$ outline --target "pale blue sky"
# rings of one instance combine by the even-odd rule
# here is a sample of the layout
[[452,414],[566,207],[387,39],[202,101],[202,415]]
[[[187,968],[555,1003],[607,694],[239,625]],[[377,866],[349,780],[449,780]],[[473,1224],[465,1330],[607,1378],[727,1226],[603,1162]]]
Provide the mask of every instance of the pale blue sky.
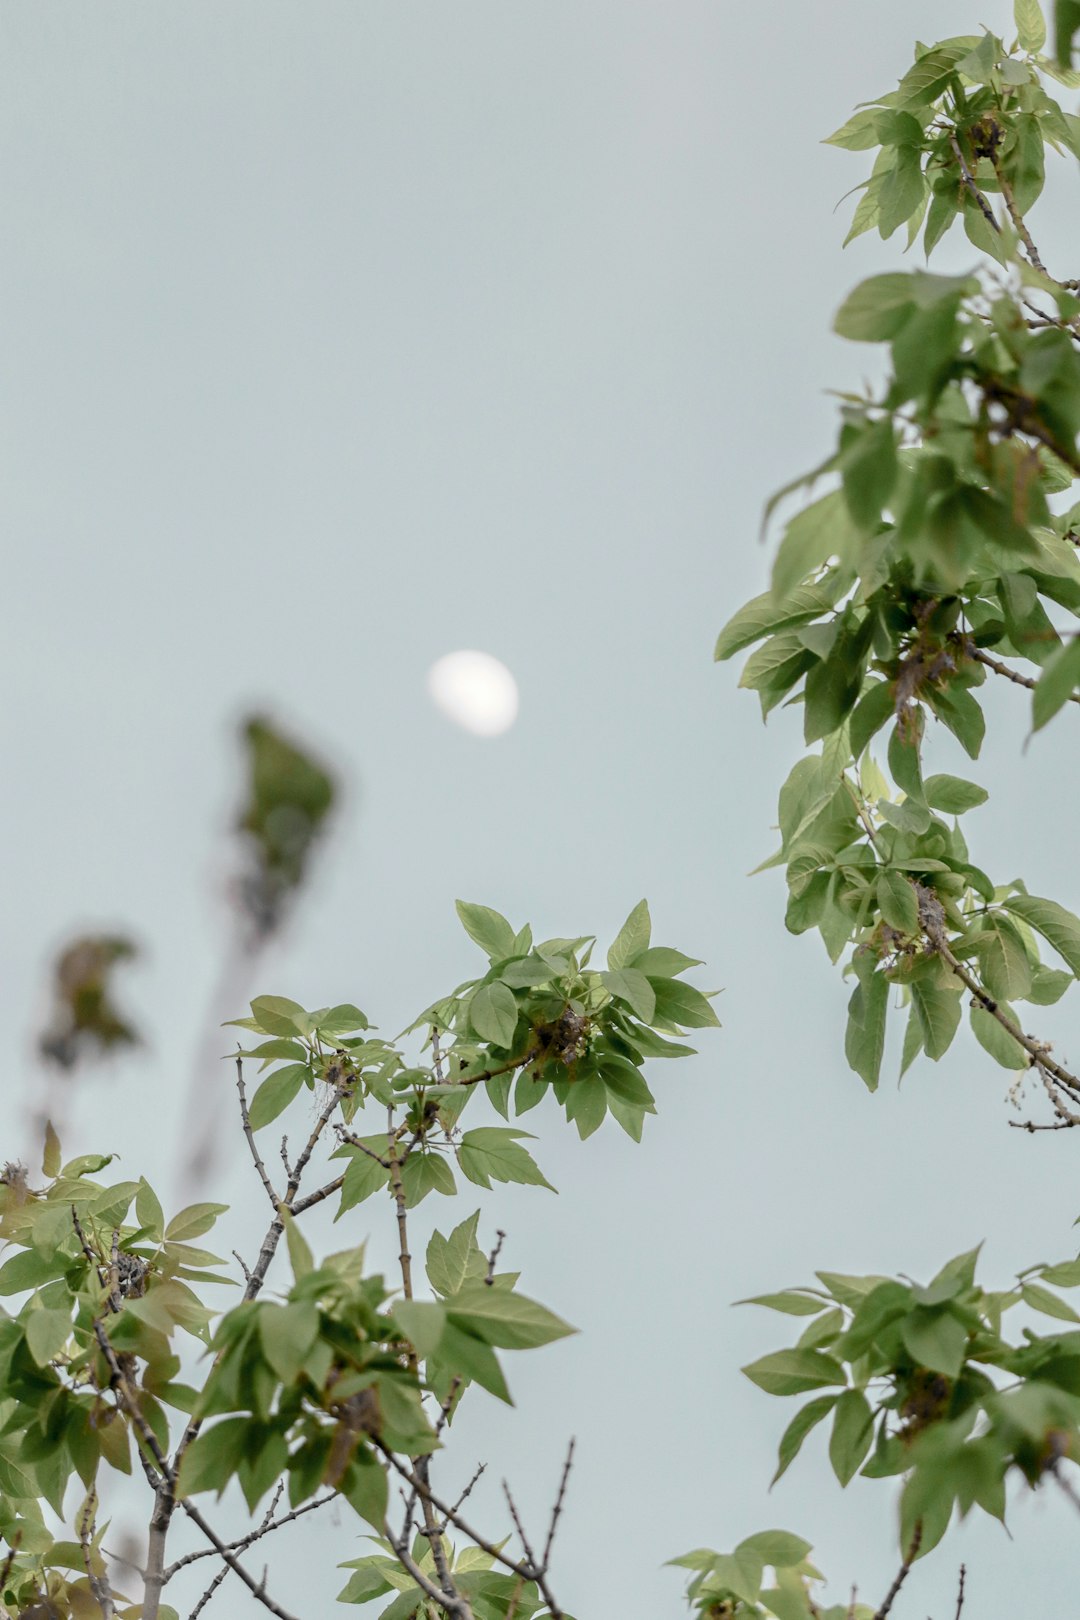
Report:
[[[706,959],[724,1023],[694,1062],[654,1073],[661,1112],[637,1150],[611,1124],[587,1144],[543,1118],[535,1153],[561,1194],[498,1191],[483,1202],[528,1290],[584,1329],[580,1337],[510,1363],[513,1414],[480,1395],[455,1444],[454,1477],[489,1459],[476,1516],[499,1526],[497,1480],[508,1474],[526,1514],[544,1513],[569,1433],[580,1445],[559,1547],[556,1590],[580,1619],[650,1620],[682,1609],[670,1555],[779,1524],[808,1536],[836,1586],[879,1602],[896,1565],[890,1485],[834,1486],[819,1444],[766,1496],[788,1407],[751,1389],[737,1367],[785,1340],[784,1322],[728,1303],[823,1268],[928,1271],[985,1236],[987,1277],[1075,1252],[1075,1143],[1007,1130],[1006,1077],[970,1042],[869,1099],[842,1059],[845,990],[816,941],[784,934],[782,876],[744,876],[772,848],[775,793],[800,744],[790,715],[761,726],[755,700],[709,658],[718,625],[767,578],[757,519],[771,489],[820,459],[834,427],[824,388],[857,385],[876,360],[828,335],[832,312],[853,280],[899,258],[899,242],[839,248],[865,159],[817,144],[860,101],[892,85],[922,38],[1009,24],[1007,7],[925,0],[738,7],[696,0],[544,0],[543,4],[242,0],[125,6],[9,0],[0,15],[7,567],[4,841],[8,852],[0,988],[13,1096],[40,1084],[30,1047],[49,955],[74,926],[123,925],[148,948],[124,987],[154,1050],[79,1084],[67,1142],[120,1149],[125,1173],[170,1174],[200,1025],[220,956],[234,721],[257,703],[342,762],[353,797],[303,908],[257,986],[313,1004],[355,999],[389,1032],[476,966],[452,913],[455,895],[490,903],[545,932],[613,931],[646,893],[660,939]],[[1053,854],[1071,836],[1077,772],[1062,729],[1022,754],[1025,701],[1009,689],[993,698],[1003,737],[973,775],[1001,791],[972,823],[988,869],[1080,903],[1080,883]],[[984,1521],[917,1568],[904,1615],[947,1614],[963,1556],[978,1620],[1025,1611],[1036,1569],[1042,1609],[1065,1612],[1076,1583],[1059,1550],[1077,1528],[1056,1503],[1017,1501],[1014,1546]],[[496,653],[519,678],[522,717],[502,740],[469,739],[433,711],[423,685],[430,662],[461,645]],[[305,1615],[323,1614],[357,1545],[349,1513],[280,1544],[280,1595]],[[393,1259],[386,1215],[366,1204],[347,1225],[383,1266]],[[239,1152],[223,1196],[258,1201]],[[1063,171],[1057,195],[1075,210],[1077,174]],[[1043,231],[1047,255],[1069,240],[1063,224]],[[966,266],[975,256],[958,241],[941,262]],[[452,1223],[473,1205],[419,1214]],[[1070,1030],[1069,1004],[1042,1027]],[[247,1613],[232,1585],[217,1604]]]

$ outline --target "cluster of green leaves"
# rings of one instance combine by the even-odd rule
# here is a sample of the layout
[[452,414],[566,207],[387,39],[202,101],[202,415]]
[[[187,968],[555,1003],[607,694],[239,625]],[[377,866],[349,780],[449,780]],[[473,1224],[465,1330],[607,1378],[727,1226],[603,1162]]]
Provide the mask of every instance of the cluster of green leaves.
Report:
[[1019,1343],[1003,1337],[1002,1317],[1018,1305],[1070,1324],[1080,1324],[1080,1314],[1054,1289],[1080,1286],[1080,1260],[1028,1268],[1007,1291],[987,1292],[975,1283],[977,1249],[950,1260],[926,1287],[901,1279],[818,1272],[818,1286],[791,1289],[745,1301],[809,1321],[794,1347],[763,1356],[743,1371],[766,1394],[788,1396],[817,1392],[790,1423],[781,1440],[776,1479],[786,1471],[814,1427],[831,1418],[829,1460],[842,1487],[858,1473],[867,1478],[902,1477],[900,1544],[906,1551],[920,1526],[920,1552],[927,1552],[943,1537],[955,1510],[964,1517],[974,1505],[1004,1523],[1007,1478],[1014,1469],[1034,1488],[1065,1458],[1080,1462],[1080,1330],[1074,1327],[1043,1335],[1025,1327]]
[[[467,1598],[477,1620],[532,1620],[546,1610],[535,1584],[498,1569],[491,1553],[468,1543],[457,1549],[450,1541],[446,1545],[447,1560],[457,1590]],[[411,1620],[425,1612],[439,1613],[433,1604],[418,1608],[416,1584],[403,1569],[389,1542],[373,1537],[384,1552],[348,1561],[340,1567],[355,1570],[338,1597],[341,1602],[360,1605],[394,1592],[398,1595],[380,1611],[379,1620]],[[435,1584],[438,1575],[428,1537],[417,1536],[411,1555],[423,1574]]]
[[[168,1410],[190,1411],[195,1393],[176,1379],[182,1364],[172,1342],[178,1329],[205,1344],[212,1313],[195,1291],[228,1280],[217,1273],[224,1260],[196,1246],[225,1206],[207,1203],[191,1205],[166,1223],[158,1200],[145,1179],[104,1184],[94,1178],[111,1162],[109,1156],[84,1156],[62,1164],[59,1143],[50,1129],[44,1159],[45,1186],[31,1190],[25,1173],[9,1165],[0,1188],[0,1236],[14,1250],[0,1267],[0,1296],[29,1294],[17,1315],[0,1314],[0,1534],[17,1555],[11,1560],[0,1601],[18,1612],[40,1594],[75,1616],[99,1612],[90,1595],[81,1545],[54,1538],[43,1515],[43,1502],[62,1518],[70,1486],[78,1479],[87,1493],[96,1490],[100,1469],[132,1472],[132,1432],[110,1393],[110,1371],[103,1358],[95,1324],[100,1324],[116,1354],[137,1368],[142,1415],[164,1450],[171,1440]],[[100,1279],[110,1268],[116,1233],[118,1310],[105,1316],[104,1300],[113,1285]],[[91,1267],[76,1229],[73,1210],[99,1266]]]
[[1045,145],[1080,156],[1080,119],[1068,113],[1045,91],[1044,74],[1073,89],[1080,85],[1080,74],[1042,53],[1048,31],[1037,0],[1017,0],[1016,13],[1017,38],[1010,47],[992,33],[946,39],[929,47],[918,44],[914,63],[895,89],[860,108],[828,141],[848,150],[879,149],[872,173],[865,183],[846,242],[875,227],[884,240],[906,225],[909,246],[922,233],[928,255],[960,216],[971,243],[1005,264],[1001,241],[975,191],[994,197],[1007,190],[1023,214],[1037,201],[1044,185]]
[[[554,938],[534,945],[528,925],[516,932],[502,915],[480,904],[457,903],[463,926],[489,957],[488,971],[427,1008],[405,1034],[424,1028],[447,1040],[428,1064],[412,1062],[399,1044],[372,1037],[364,1013],[348,1005],[308,1012],[285,997],[260,997],[239,1025],[269,1038],[243,1054],[272,1069],[253,1096],[249,1118],[256,1132],[272,1122],[303,1088],[331,1082],[342,1094],[342,1114],[349,1122],[367,1102],[405,1109],[405,1130],[417,1139],[400,1166],[409,1208],[434,1191],[450,1197],[457,1186],[451,1161],[470,1182],[487,1189],[494,1181],[549,1185],[522,1144],[528,1133],[513,1128],[484,1125],[461,1131],[461,1114],[483,1092],[503,1119],[523,1115],[551,1094],[584,1139],[610,1114],[636,1141],[656,1103],[641,1071],[646,1057],[684,1057],[695,1050],[678,1039],[686,1029],[718,1024],[708,998],[680,977],[698,962],[673,948],[652,946],[649,909],[643,900],[631,913],[608,953],[606,970],[591,969],[592,937]],[[349,1162],[342,1188],[339,1216],[391,1183],[390,1150],[401,1136],[391,1129],[344,1143],[338,1154]]]
[[[787,1531],[758,1532],[738,1544],[729,1555],[700,1548],[673,1560],[671,1564],[695,1571],[687,1586],[687,1598],[701,1620],[728,1620],[737,1614],[741,1620],[821,1620],[872,1620],[873,1611],[865,1605],[848,1603],[824,1609],[815,1600],[815,1587],[823,1578],[809,1558],[810,1544]],[[773,1585],[764,1586],[765,1568],[774,1570]]]
[[[0,1534],[8,1544],[0,1609],[18,1615],[40,1601],[77,1620],[97,1611],[90,1576],[101,1562],[95,1521],[101,1470],[173,1469],[179,1499],[238,1485],[251,1512],[281,1479],[294,1509],[330,1486],[383,1538],[388,1534],[389,1472],[394,1456],[415,1467],[441,1444],[433,1413],[445,1424],[472,1383],[510,1402],[499,1352],[545,1346],[574,1330],[518,1288],[518,1273],[497,1271],[478,1241],[480,1211],[430,1239],[425,1257],[430,1296],[417,1297],[403,1256],[404,1298],[366,1270],[363,1243],[316,1261],[288,1201],[278,1206],[268,1256],[284,1232],[293,1279],[277,1296],[263,1295],[261,1272],[234,1307],[216,1313],[202,1297],[225,1261],[195,1245],[225,1209],[221,1204],[193,1204],[168,1222],[147,1180],[102,1183],[108,1155],[64,1161],[50,1126],[39,1188],[17,1164],[0,1174],[0,1237],[13,1251],[0,1266],[0,1296],[25,1295],[18,1313],[0,1315]],[[717,1023],[708,999],[680,978],[694,960],[651,943],[648,907],[642,901],[620,931],[602,971],[590,968],[591,939],[556,939],[537,944],[486,907],[461,904],[461,921],[488,954],[489,970],[435,1005],[396,1043],[375,1037],[362,1010],[348,1003],[309,1011],[285,997],[259,996],[238,1026],[263,1038],[242,1057],[268,1071],[240,1115],[252,1138],[298,1100],[317,1092],[320,1119],[307,1151],[333,1116],[345,1169],[310,1201],[340,1194],[336,1218],[381,1191],[401,1219],[430,1192],[456,1193],[455,1169],[480,1188],[511,1181],[549,1187],[514,1127],[481,1123],[462,1131],[462,1110],[483,1095],[506,1120],[512,1095],[519,1114],[551,1092],[584,1138],[610,1113],[636,1139],[655,1102],[640,1072],[646,1055],[681,1056],[683,1029]],[[478,1620],[545,1613],[533,1581],[494,1567],[487,1549],[464,1546],[452,1566]],[[393,1591],[388,1617],[427,1612],[428,1598],[400,1560],[377,1553],[356,1561],[342,1600],[360,1603]],[[55,1539],[41,1505],[63,1518],[75,1478],[87,1493],[79,1509],[80,1541]],[[183,1381],[180,1329],[207,1355],[200,1380]],[[429,1061],[411,1059],[400,1042],[420,1027],[429,1031]],[[387,1122],[375,1135],[354,1135],[357,1116],[373,1105]],[[416,1564],[425,1573],[433,1556],[426,1541]],[[116,1612],[139,1614],[122,1598]]]
[[[877,275],[855,289],[837,314],[836,331],[853,340],[890,344],[891,368],[880,390],[843,397],[838,448],[816,472],[781,493],[830,474],[835,484],[787,523],[767,591],[739,610],[719,634],[719,660],[754,646],[740,683],[758,692],[764,716],[782,703],[802,705],[805,743],[822,745],[797,763],[780,794],[781,850],[766,864],[787,867],[789,930],[818,929],[834,962],[852,949],[846,970],[856,977],[847,1033],[848,1060],[871,1088],[879,1077],[890,983],[911,1003],[903,1061],[944,1054],[960,1021],[962,984],[926,939],[926,892],[940,905],[954,956],[972,964],[987,995],[1015,1023],[1012,1002],[1057,1000],[1080,967],[1080,922],[1056,902],[1028,896],[1022,882],[997,883],[972,861],[959,818],[986,801],[984,788],[960,776],[922,771],[924,736],[935,721],[974,760],[987,725],[979,693],[990,672],[1017,674],[1011,660],[1026,659],[1041,672],[1033,694],[1033,725],[1044,725],[1080,686],[1079,502],[1065,510],[1050,507],[1080,473],[1080,298],[1034,263],[1021,212],[1039,193],[1043,141],[1080,151],[1080,121],[1062,112],[1040,86],[1042,29],[1034,0],[1018,7],[1019,57],[991,34],[922,48],[897,92],[859,111],[834,141],[883,149],[861,210],[871,210],[884,235],[906,218],[915,230],[929,194],[927,251],[959,209],[977,246],[991,244],[1010,275],[940,277],[921,271]],[[986,1007],[975,1004],[971,1022],[981,1043],[1006,1067],[1024,1068],[1030,1058]],[[1041,962],[1037,934],[1062,958],[1070,973]],[[990,199],[1003,193],[1010,205],[995,230]],[[888,728],[884,761],[873,758],[869,745]]]

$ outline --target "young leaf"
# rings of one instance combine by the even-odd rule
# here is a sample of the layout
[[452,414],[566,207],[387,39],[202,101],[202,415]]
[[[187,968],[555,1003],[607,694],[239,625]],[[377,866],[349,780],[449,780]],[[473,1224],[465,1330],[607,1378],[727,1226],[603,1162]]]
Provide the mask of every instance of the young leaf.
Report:
[[480,1039],[507,1050],[512,1046],[517,1025],[518,1013],[517,1003],[513,994],[507,986],[499,982],[479,986],[469,1005],[469,1020]]
[[515,933],[505,917],[487,906],[457,900],[456,905],[457,913],[467,933],[494,962],[514,955]]
[[468,1179],[485,1188],[490,1188],[492,1180],[544,1186],[554,1191],[526,1149],[520,1145],[520,1138],[530,1139],[528,1133],[500,1127],[481,1127],[464,1133],[459,1143],[458,1158],[462,1170]]
[[648,949],[651,936],[651,919],[647,900],[642,899],[633,909],[622,926],[608,953],[607,959],[609,968],[615,970],[627,967],[635,957]]
[[297,1095],[309,1073],[305,1064],[293,1063],[282,1067],[272,1072],[258,1087],[249,1106],[249,1121],[253,1131],[259,1131],[279,1116]]

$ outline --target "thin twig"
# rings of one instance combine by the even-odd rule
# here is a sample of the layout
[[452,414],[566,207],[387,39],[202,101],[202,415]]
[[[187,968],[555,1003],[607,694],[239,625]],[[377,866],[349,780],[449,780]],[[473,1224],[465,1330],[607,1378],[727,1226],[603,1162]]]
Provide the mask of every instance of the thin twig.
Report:
[[1034,1067],[1045,1077],[1049,1077],[1072,1097],[1080,1101],[1080,1079],[1053,1059],[1048,1045],[1025,1033],[1015,1021],[1004,1011],[952,951],[945,936],[944,913],[941,903],[932,891],[916,881],[913,885],[919,904],[920,924],[930,945],[971,993],[982,1008],[991,1015],[1028,1054]]
[[885,1620],[891,1610],[894,1601],[905,1581],[919,1550],[922,1536],[922,1520],[916,1522],[910,1544],[899,1571],[882,1604],[874,1616],[874,1620]]
[[[971,639],[967,638],[964,644],[965,655],[978,662],[1017,685],[1033,691],[1037,688],[1037,680],[1022,674],[1007,664],[995,658],[976,645]],[[1080,693],[1072,692],[1068,700],[1080,704]]]
[[[284,1488],[284,1481],[279,1481],[270,1505],[258,1529],[240,1542],[229,1544],[229,1551],[235,1551],[250,1544],[268,1531],[272,1526],[273,1515]],[[191,1612],[188,1620],[195,1620],[211,1599],[227,1575],[229,1566],[224,1563]],[[202,1556],[214,1556],[214,1549],[208,1548],[179,1561],[164,1575],[163,1584],[176,1569]]]
[[995,150],[992,160],[993,167],[1006,208],[1013,225],[1023,244],[1029,260],[1034,268],[1051,279],[1030,235],[1028,228],[1019,209],[1010,183],[1002,168],[999,158]]
[[250,1121],[242,1067],[242,1056],[238,1053],[236,1060],[237,1082],[243,1130],[257,1171],[272,1208],[277,1211],[278,1201],[263,1160],[254,1139],[254,1134]]
[[489,1286],[493,1286],[495,1275],[495,1266],[506,1235],[502,1229],[496,1229],[496,1243],[489,1257],[486,1274],[483,1281]]
[[546,1571],[550,1564],[551,1551],[558,1521],[563,1505],[568,1481],[573,1461],[576,1441],[571,1437],[552,1514],[543,1554],[543,1567]]
[[957,1601],[954,1620],[961,1620],[961,1617],[964,1604],[965,1590],[966,1566],[961,1563],[959,1574],[959,1580]]
[[94,1522],[97,1503],[96,1489],[92,1486],[87,1495],[77,1528],[87,1580],[92,1594],[105,1620],[114,1620],[115,1614],[114,1598],[106,1570],[103,1564],[100,1573],[95,1569],[91,1544],[94,1533]]
[[987,222],[996,233],[1000,234],[1001,228],[988,201],[979,188],[967,164],[954,131],[950,131],[949,136],[950,145],[957,159],[964,185],[976,201]]
[[[269,1511],[259,1527],[238,1540],[228,1543],[229,1552],[240,1553],[257,1540],[276,1531],[302,1516],[339,1499],[337,1492],[332,1491],[303,1504],[278,1518],[272,1516],[284,1487],[280,1482]],[[189,1564],[207,1557],[216,1556],[216,1550],[208,1547],[199,1549],[182,1556],[164,1571],[163,1584],[167,1584],[177,1572]]]
[[[431,1549],[445,1605],[453,1598],[460,1605],[452,1611],[471,1618],[471,1608],[467,1600],[458,1592],[451,1575],[441,1534],[431,1503],[429,1491],[429,1463],[426,1455],[413,1458],[428,1544]],[[411,1260],[408,1239],[406,1197],[397,1146],[404,1126],[394,1129],[392,1105],[388,1110],[388,1165],[392,1195],[395,1204],[399,1237],[399,1262],[405,1299],[413,1299]],[[410,1370],[418,1374],[419,1367],[415,1349],[410,1345],[407,1357]]]

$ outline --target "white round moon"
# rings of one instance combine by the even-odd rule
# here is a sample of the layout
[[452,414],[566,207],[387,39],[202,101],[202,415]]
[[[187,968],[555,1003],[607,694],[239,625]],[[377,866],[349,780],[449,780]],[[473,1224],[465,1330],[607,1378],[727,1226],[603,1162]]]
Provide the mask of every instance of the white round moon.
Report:
[[517,718],[519,703],[517,683],[508,668],[495,657],[478,650],[460,650],[448,654],[436,661],[429,671],[427,681],[429,694],[439,709],[456,724],[478,736],[492,737],[507,731]]

